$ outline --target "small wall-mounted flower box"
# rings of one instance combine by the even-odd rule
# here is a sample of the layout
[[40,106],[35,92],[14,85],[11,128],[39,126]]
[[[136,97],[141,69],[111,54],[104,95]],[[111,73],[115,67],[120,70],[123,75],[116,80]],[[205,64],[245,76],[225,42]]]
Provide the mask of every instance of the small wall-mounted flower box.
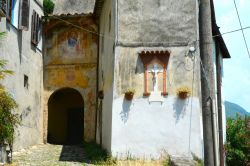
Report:
[[186,87],[182,87],[177,89],[177,94],[179,98],[183,100],[189,97],[191,93],[191,92],[190,88]]
[[124,96],[126,100],[131,101],[133,98],[135,91],[136,90],[132,88],[128,88],[124,93],[125,95]]

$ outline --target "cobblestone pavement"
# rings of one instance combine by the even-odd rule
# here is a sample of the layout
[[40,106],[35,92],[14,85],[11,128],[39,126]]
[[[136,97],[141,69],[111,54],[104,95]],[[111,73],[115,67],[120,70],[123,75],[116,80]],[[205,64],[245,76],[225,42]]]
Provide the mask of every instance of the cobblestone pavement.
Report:
[[78,166],[89,165],[86,162],[85,153],[82,147],[78,146],[57,145],[45,144],[41,144],[43,145],[38,145],[31,147],[32,148],[22,150],[18,152],[14,152],[13,155],[13,165],[16,166]]

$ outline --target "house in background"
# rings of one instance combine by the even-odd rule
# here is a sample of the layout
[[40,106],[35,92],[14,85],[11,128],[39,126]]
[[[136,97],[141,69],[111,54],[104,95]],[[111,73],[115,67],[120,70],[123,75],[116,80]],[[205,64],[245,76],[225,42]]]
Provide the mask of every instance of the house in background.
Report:
[[41,2],[32,0],[1,0],[1,12],[4,17],[1,17],[0,26],[0,32],[7,32],[0,42],[0,58],[8,61],[7,68],[10,70],[14,71],[14,74],[1,81],[1,82],[11,94],[18,103],[18,109],[15,111],[19,114],[22,121],[20,126],[17,129],[15,138],[14,149],[18,150],[36,144],[42,143],[42,132],[43,128],[42,103],[41,97],[43,88],[43,72],[42,49],[41,26],[40,18],[43,15]]
[[[201,102],[201,85],[200,77],[202,73],[200,59],[199,42],[199,2],[191,0],[182,1],[178,0],[163,1],[139,0],[100,0],[83,2],[77,1],[54,1],[56,6],[54,15],[43,17],[43,56],[34,54],[39,54],[40,43],[37,37],[35,42],[31,41],[27,44],[26,31],[22,31],[24,35],[16,41],[18,45],[10,49],[10,45],[1,46],[6,55],[2,57],[10,61],[9,67],[17,73],[14,77],[6,79],[5,83],[21,105],[20,112],[36,120],[36,122],[23,119],[30,127],[26,129],[24,124],[19,128],[21,134],[30,132],[39,138],[37,142],[28,141],[22,144],[27,138],[21,135],[17,136],[17,148],[35,144],[42,140],[46,143],[69,144],[79,143],[83,139],[87,141],[95,141],[100,144],[114,156],[123,158],[129,155],[136,158],[157,158],[166,152],[172,156],[192,159],[192,153],[203,159],[203,130]],[[214,40],[214,52],[214,69],[215,73],[214,77],[217,95],[214,101],[214,139],[215,155],[219,160],[219,123],[222,117],[219,113],[221,109],[221,75],[223,59],[230,57],[222,37],[218,36]],[[178,88],[187,87],[191,90],[191,96],[183,100],[176,95]],[[130,88],[134,88],[136,92],[131,100],[124,99],[124,91]],[[20,83],[28,78],[29,82],[29,89],[13,83],[16,78]],[[220,35],[219,31],[213,17],[213,35]],[[16,37],[20,31],[14,28],[9,34]],[[1,22],[3,28],[11,23]],[[26,47],[27,54],[19,49]],[[18,44],[18,41],[26,41],[23,45]],[[30,4],[38,2],[30,0]],[[41,16],[39,9],[36,13]],[[29,53],[33,53],[31,58]],[[30,95],[31,99],[27,100]]]
[[[201,70],[199,43],[199,21],[198,9],[199,5],[198,1],[160,1],[154,2],[149,0],[139,1],[110,1],[106,0],[104,3],[100,16],[100,24],[99,29],[102,36],[100,40],[99,51],[99,74],[98,91],[103,91],[105,99],[97,101],[101,104],[102,112],[98,115],[102,118],[101,131],[100,142],[115,156],[125,157],[128,153],[132,156],[139,157],[159,157],[163,150],[173,156],[182,157],[190,157],[194,154],[203,159],[203,131],[201,101],[201,92],[200,75],[203,74]],[[221,106],[221,75],[223,58],[229,58],[230,56],[224,42],[216,25],[215,18],[213,16],[213,35],[220,35],[214,39],[214,64],[215,80],[214,85],[218,94],[214,100],[214,141],[215,155],[218,163],[219,157],[219,123],[224,115],[224,112],[218,120],[218,113],[222,111]],[[192,94],[188,99],[184,100],[179,99],[176,94],[177,88],[186,86],[191,89]],[[136,92],[133,101],[127,101],[124,97],[124,91],[129,88],[135,88]]]

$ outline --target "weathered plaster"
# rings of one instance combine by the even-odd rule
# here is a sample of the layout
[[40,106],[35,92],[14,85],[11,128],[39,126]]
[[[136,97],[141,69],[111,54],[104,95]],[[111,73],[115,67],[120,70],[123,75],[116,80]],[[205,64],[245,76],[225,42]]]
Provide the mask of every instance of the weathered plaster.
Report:
[[[102,90],[104,94],[104,99],[98,101],[98,108],[103,108],[98,110],[98,115],[99,121],[98,125],[97,138],[98,142],[100,142],[100,133],[102,138],[102,146],[111,152],[111,148],[112,142],[111,138],[112,132],[112,116],[113,104],[114,70],[114,55],[115,33],[115,27],[114,22],[115,18],[114,9],[115,5],[114,4],[115,1],[110,0],[106,0],[103,7],[100,20],[100,34],[102,34],[99,41],[100,45],[99,50],[99,81],[99,90]],[[102,115],[102,117],[99,116]]]
[[[97,57],[98,37],[94,34],[89,33],[87,31],[58,22],[55,20],[43,27],[47,30],[45,37],[46,41],[44,46],[45,50],[44,61],[44,88],[45,92],[44,99],[45,103],[44,110],[44,140],[46,143],[47,135],[47,124],[48,112],[47,103],[49,98],[56,90],[67,87],[77,89],[81,94],[84,100],[84,139],[88,141],[94,140],[95,130],[95,122],[96,100],[96,78]],[[91,29],[92,31],[97,29],[90,15],[83,17],[85,16],[74,17],[68,20],[69,21],[82,25],[86,25],[84,29]]]
[[55,4],[55,8],[53,14],[66,14],[71,13],[69,14],[82,13],[89,13],[93,12],[94,8],[95,0],[83,0],[85,1],[79,0],[53,0],[53,1]]
[[[115,93],[115,98],[123,94],[126,89],[133,87],[136,91],[135,95],[138,97],[143,95],[144,79],[144,68],[139,55],[140,52],[146,50],[167,50],[171,52],[170,55],[169,63],[167,67],[167,92],[171,95],[176,95],[176,89],[182,86],[187,86],[191,89],[193,86],[193,96],[199,96],[199,64],[197,58],[193,58],[199,55],[198,53],[192,54],[189,53],[189,47],[170,47],[166,48],[160,47],[152,47],[148,48],[144,47],[131,48],[127,47],[118,47],[116,48],[115,81],[116,88]],[[152,88],[152,74],[149,73],[149,77],[148,81]],[[162,87],[160,82],[159,87]]]
[[[183,1],[177,0],[164,1],[164,0],[153,1],[149,0],[136,1],[128,0],[118,0],[117,26],[118,30],[117,33],[118,41],[115,50],[114,91],[112,118],[112,146],[111,150],[113,156],[124,157],[128,155],[135,157],[158,158],[163,150],[172,155],[182,157],[191,157],[191,152],[202,158],[202,131],[200,97],[200,71],[199,50],[198,45],[194,42],[198,38],[197,34],[198,30],[197,23],[198,21],[196,1],[190,0]],[[163,97],[163,102],[157,102],[149,103],[148,97],[143,97],[144,77],[144,67],[139,56],[142,51],[162,51],[170,51],[170,57],[167,69],[167,88],[168,96]],[[186,100],[179,100],[175,94],[178,87],[188,86],[192,91],[191,97]],[[133,100],[130,102],[124,99],[124,91],[128,88],[134,88],[136,92]],[[148,73],[149,90],[152,90],[152,74]],[[191,46],[196,46],[196,51],[192,53],[188,51]],[[158,78],[163,78],[160,74]],[[158,86],[161,87],[161,81]]]
[[148,0],[118,0],[118,42],[131,43],[143,42],[147,43],[152,42],[170,43],[183,42],[187,42],[192,41],[196,39],[196,32],[197,28],[196,24],[197,20],[196,13],[196,0],[154,0],[156,1]]
[[[0,25],[0,32],[6,32],[5,38],[1,39],[0,50],[1,54],[0,55],[1,59],[9,60],[6,68],[14,71],[13,75],[7,77],[1,82],[11,94],[14,98],[18,104],[18,108],[14,111],[19,114],[21,119],[21,125],[17,127],[14,142],[14,150],[20,149],[37,144],[42,143],[42,129],[43,116],[41,108],[42,104],[42,98],[41,100],[42,90],[43,74],[42,63],[42,54],[39,47],[34,47],[31,43],[31,21],[32,13],[29,16],[29,27],[28,31],[17,30],[13,26],[6,22],[6,18],[1,18]],[[30,14],[34,9],[41,17],[42,13],[42,10],[34,1],[30,1]],[[24,88],[24,75],[28,76],[28,88]],[[40,39],[39,45],[41,45],[41,41]]]

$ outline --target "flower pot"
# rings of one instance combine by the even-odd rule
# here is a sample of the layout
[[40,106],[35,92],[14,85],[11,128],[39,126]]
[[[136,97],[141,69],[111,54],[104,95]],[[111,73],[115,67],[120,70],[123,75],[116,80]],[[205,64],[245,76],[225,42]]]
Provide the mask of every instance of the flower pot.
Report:
[[143,95],[145,97],[149,97],[150,95],[150,93],[148,92],[144,92]]
[[0,145],[0,163],[6,163],[7,161],[7,156],[6,145]]
[[180,92],[178,95],[180,99],[184,100],[185,99],[188,97],[188,92]]
[[134,93],[125,93],[125,99],[129,101],[131,101],[133,99]]

